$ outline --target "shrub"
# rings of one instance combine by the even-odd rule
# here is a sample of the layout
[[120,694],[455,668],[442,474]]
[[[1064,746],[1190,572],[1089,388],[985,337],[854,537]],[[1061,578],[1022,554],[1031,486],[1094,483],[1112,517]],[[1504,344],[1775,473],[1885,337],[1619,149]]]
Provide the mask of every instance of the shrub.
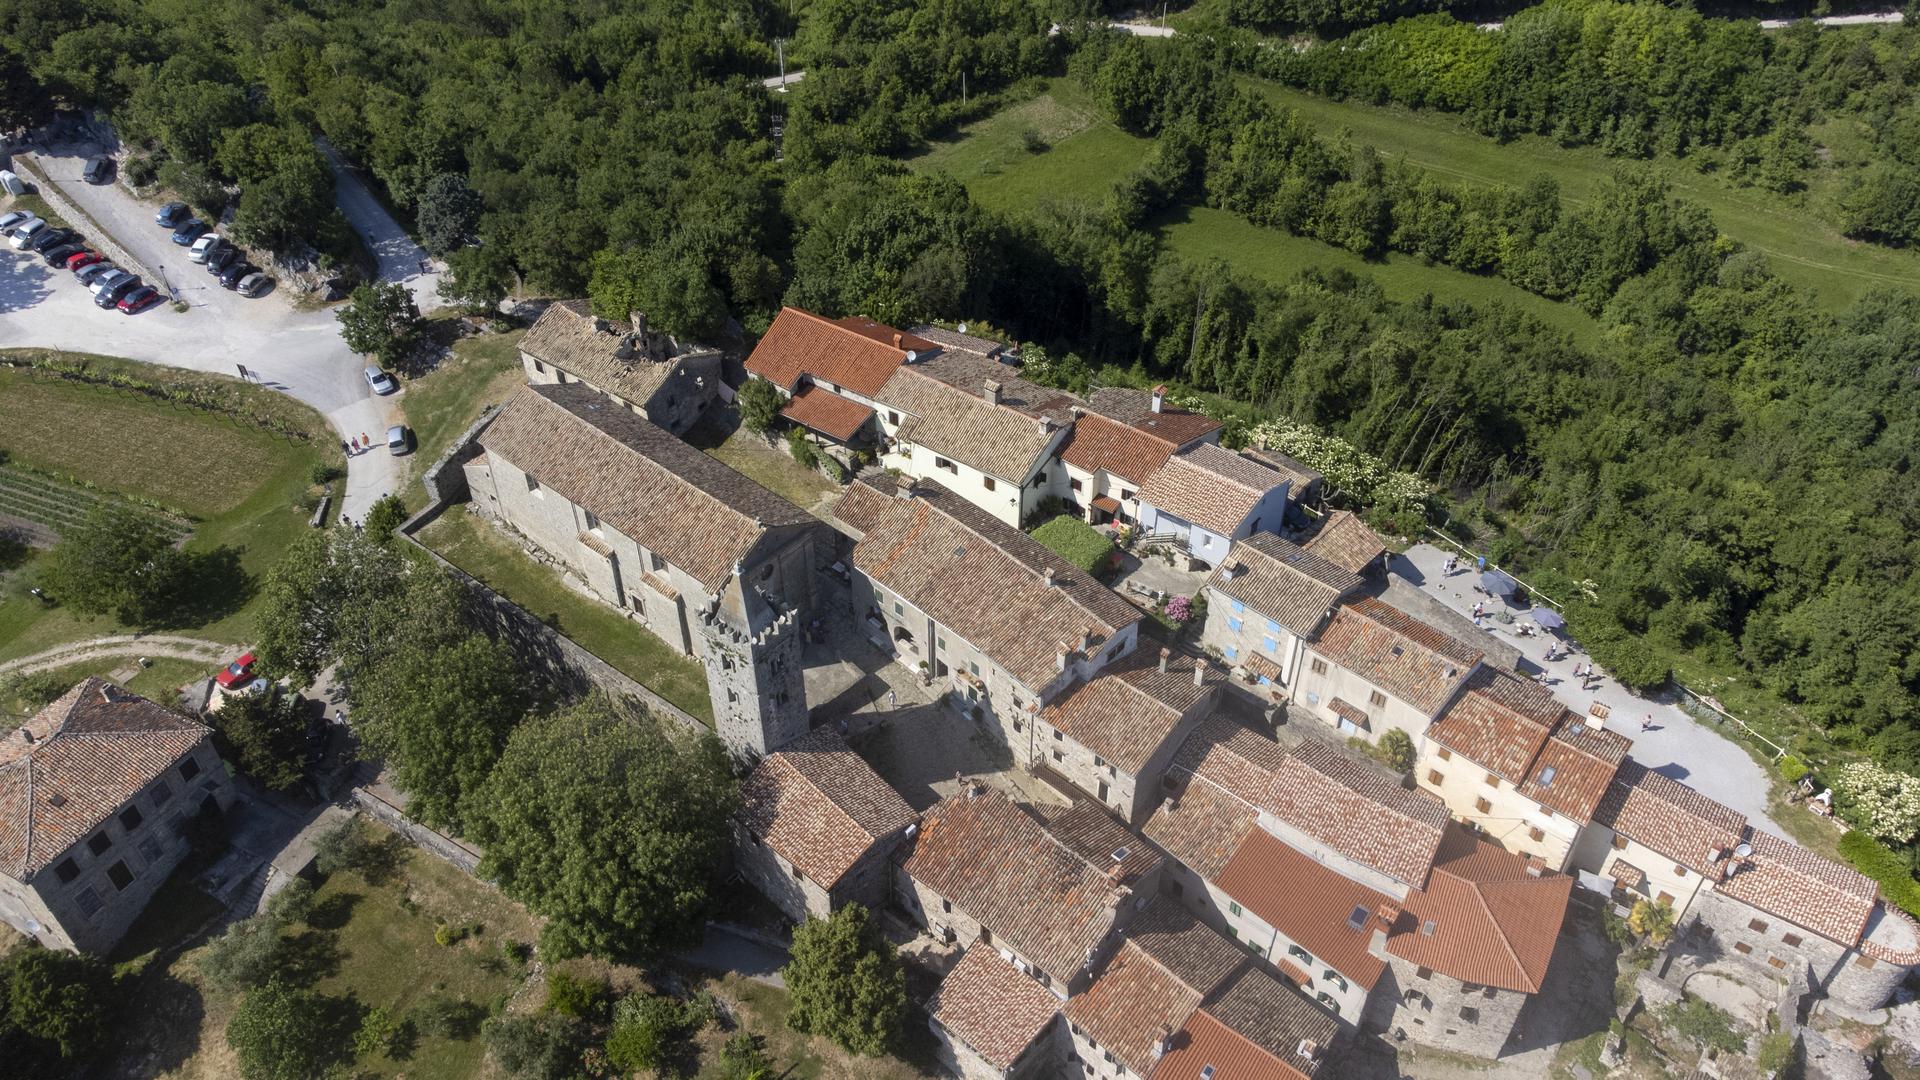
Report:
[[786,439],[791,456],[805,468],[818,468],[820,459],[819,454],[808,438],[804,428],[796,426],[788,429]]
[[824,1036],[851,1052],[876,1056],[898,1043],[908,1012],[905,977],[896,952],[860,904],[848,904],[826,920],[810,919],[794,931],[790,962],[781,970],[790,992],[789,1026],[798,1031]]
[[503,956],[512,963],[525,965],[530,959],[532,954],[532,946],[528,943],[509,939],[501,941],[501,951]]
[[1031,532],[1033,538],[1085,573],[1095,574],[1109,563],[1115,547],[1107,537],[1083,521],[1068,515],[1060,515],[1046,522]]
[[1785,755],[1778,761],[1778,770],[1782,780],[1789,784],[1794,784],[1809,774],[1810,770],[1806,765],[1792,755]]
[[329,462],[321,462],[313,465],[310,472],[310,479],[313,484],[320,485],[328,484],[344,475],[345,471],[343,467]]
[[704,1025],[707,1014],[699,1008],[667,996],[636,994],[623,998],[616,1008],[612,1031],[606,1043],[607,1058],[615,1065],[628,1070],[658,1068],[674,1056],[683,1040]]
[[743,426],[752,432],[763,434],[771,428],[785,402],[784,398],[773,384],[764,379],[750,378],[739,390],[736,400]]
[[340,1055],[345,1033],[336,1031],[333,1021],[339,1003],[308,990],[294,989],[275,981],[246,995],[228,1023],[225,1034],[239,1061],[241,1074],[248,1080],[303,1080],[324,1074],[328,1065]]
[[422,1031],[437,1037],[462,1041],[472,1038],[479,1030],[487,1015],[487,1010],[473,1002],[436,995],[416,1005],[409,1015],[411,1022]]
[[1920,829],[1920,778],[1863,761],[1842,766],[1832,780],[1838,811],[1846,820],[1881,840],[1897,844],[1911,839]]
[[1764,1077],[1775,1077],[1780,1075],[1794,1062],[1796,1041],[1789,1032],[1779,1031],[1768,1035],[1761,1043],[1755,1057],[1755,1064]]
[[364,1055],[379,1054],[397,1058],[409,1041],[409,1023],[405,1018],[397,1017],[387,1007],[373,1007],[365,1013],[353,1039],[356,1054]]
[[1665,900],[1650,901],[1644,899],[1636,902],[1628,917],[1627,923],[1634,933],[1654,944],[1662,944],[1671,937],[1675,923],[1675,914],[1670,902]]
[[548,1011],[575,1018],[594,1019],[603,1014],[609,990],[608,984],[598,979],[577,977],[563,970],[550,970],[547,976],[547,996],[544,1008]]
[[489,1048],[496,1060],[509,1075],[530,1080],[561,1080],[572,1075],[584,1040],[580,1023],[570,1018],[550,1013],[497,1017],[486,1022],[485,1029]]
[[1916,882],[1903,858],[1865,832],[1855,830],[1841,837],[1838,846],[1839,854],[1854,868],[1877,882],[1884,897],[1895,906],[1920,917],[1920,882]]
[[761,1047],[761,1038],[745,1031],[739,1031],[724,1044],[721,1054],[723,1080],[771,1080],[775,1074],[773,1063]]
[[150,155],[133,155],[128,157],[121,168],[121,175],[134,187],[145,187],[152,184],[157,179],[159,166]]
[[1046,152],[1050,147],[1046,140],[1034,129],[1028,128],[1022,130],[1019,137],[1023,148],[1028,154],[1038,154]]
[[1597,636],[1588,642],[1589,652],[1602,668],[1622,685],[1637,691],[1650,691],[1664,686],[1671,678],[1671,669],[1651,645],[1642,638],[1623,631]]
[[1703,1000],[1691,997],[1681,1002],[1666,1006],[1661,1012],[1662,1023],[1676,1033],[1709,1047],[1728,1053],[1736,1053],[1744,1050],[1745,1040],[1735,1027],[1730,1014]]
[[315,868],[324,877],[341,871],[365,868],[374,860],[374,843],[367,836],[356,819],[348,819],[319,835],[315,840]]
[[1379,757],[1389,766],[1402,773],[1410,771],[1415,764],[1415,751],[1411,740],[1405,731],[1398,728],[1390,728],[1381,735],[1378,745]]
[[1190,597],[1184,596],[1175,596],[1166,603],[1164,613],[1169,620],[1177,624],[1183,624],[1191,619],[1193,615],[1193,603]]

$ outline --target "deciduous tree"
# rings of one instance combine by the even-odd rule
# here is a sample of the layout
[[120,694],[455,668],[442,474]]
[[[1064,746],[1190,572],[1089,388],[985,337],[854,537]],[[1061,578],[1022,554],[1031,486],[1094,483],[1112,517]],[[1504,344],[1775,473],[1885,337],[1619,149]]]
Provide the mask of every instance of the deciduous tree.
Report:
[[781,970],[792,1000],[788,1023],[796,1030],[822,1036],[857,1054],[881,1055],[898,1043],[908,1008],[905,977],[895,951],[863,905],[849,903],[824,920],[811,918],[794,932],[790,962]]

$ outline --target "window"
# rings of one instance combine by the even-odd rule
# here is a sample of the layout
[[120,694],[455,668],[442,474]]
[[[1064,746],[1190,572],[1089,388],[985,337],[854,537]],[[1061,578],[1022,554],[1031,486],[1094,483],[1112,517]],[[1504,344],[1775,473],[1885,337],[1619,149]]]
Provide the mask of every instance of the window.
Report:
[[1239,916],[1243,914],[1241,906],[1236,902],[1230,901],[1229,906],[1230,913],[1235,916]]
[[1016,718],[1012,722],[1012,728],[1016,733],[1024,731],[1024,727],[1023,723],[1020,719]]
[[1314,964],[1314,959],[1307,951],[1297,944],[1291,944],[1288,948],[1288,955],[1299,959],[1310,966]]
[[1612,847],[1616,850],[1623,850],[1628,846],[1628,841],[1626,837],[1619,835],[1614,835],[1612,842]]
[[1752,950],[1752,946],[1743,942],[1738,942],[1734,945],[1735,951],[1744,955],[1751,954]]
[[1270,618],[1266,620],[1268,633],[1276,635],[1279,634],[1281,630],[1280,624],[1275,620]]
[[1536,842],[1540,842],[1544,840],[1545,835],[1543,830],[1537,826],[1529,828],[1529,833],[1530,839]]
[[1184,886],[1178,881],[1168,881],[1168,887],[1171,895],[1177,898],[1183,896],[1184,892]]
[[1238,656],[1238,647],[1230,645],[1225,647],[1224,654],[1227,660],[1235,660]]
[[1452,755],[1450,750],[1444,747],[1439,747],[1437,750],[1437,755],[1440,760],[1445,761],[1451,760]]
[[942,898],[942,909],[943,913],[951,913],[953,909],[952,901]]
[[895,411],[889,410],[887,414],[888,423],[897,426],[900,422],[900,415]]
[[79,874],[77,866],[71,857],[61,860],[55,867],[55,874],[58,881],[63,884],[71,883]]
[[1777,957],[1771,957],[1767,960],[1769,965],[1777,969],[1784,968],[1785,964],[1784,961]]
[[1370,691],[1369,700],[1370,704],[1375,707],[1384,707],[1388,703],[1385,694],[1377,690]]
[[1081,491],[1083,487],[1082,481],[1075,479],[1070,479],[1070,490],[1077,492]]
[[1754,932],[1764,934],[1769,928],[1769,924],[1762,920],[1756,918],[1750,921],[1748,928]]
[[1064,730],[1056,728],[1052,732],[1053,740],[1060,741],[1064,739]]
[[173,794],[170,787],[163,777],[155,780],[150,796],[151,805],[157,809],[163,806],[172,798]]
[[123,891],[133,883],[135,877],[123,861],[117,861],[109,868],[108,877],[117,889]]
[[1427,980],[1431,978],[1433,973],[1431,969],[1424,967],[1418,967],[1415,973],[1416,978],[1423,980]]
[[1235,614],[1244,614],[1245,610],[1244,603],[1238,600],[1232,600],[1230,606]]
[[1490,787],[1498,790],[1500,782],[1498,775],[1490,771],[1486,774],[1485,783]]
[[526,489],[530,492],[538,493],[541,489],[540,483],[531,473],[524,474]]
[[1470,1024],[1477,1024],[1479,1017],[1479,1009],[1469,1006],[1462,1006],[1459,1012],[1460,1018]]
[[956,476],[958,475],[958,469],[956,464],[950,460],[940,457],[936,455],[934,462],[936,468],[943,469],[948,471]]
[[532,361],[533,367],[537,373],[545,373],[546,369],[543,363],[537,359]]
[[120,822],[125,830],[132,832],[140,826],[144,819],[142,814],[136,806],[130,805],[118,815]]
[[1675,864],[1674,871],[1677,877],[1684,878],[1688,873],[1686,866]]
[[976,677],[979,677],[981,673],[979,665],[976,661],[969,661],[968,666],[970,673]]
[[947,647],[947,644],[944,638],[936,636],[936,648],[940,651],[945,651]]
[[1243,628],[1243,622],[1240,618],[1229,617],[1227,621],[1228,628],[1234,632],[1240,632]]
[[667,564],[663,557],[654,552],[649,552],[648,557],[649,569],[653,572],[664,572],[667,568]]
[[1342,992],[1346,992],[1350,987],[1344,978],[1332,968],[1325,968],[1322,978],[1336,986]]
[[1120,493],[1120,497],[1122,501],[1134,501],[1136,493],[1130,490],[1122,489]]
[[988,491],[995,491],[996,485],[994,478],[983,475],[982,480],[984,489]]
[[1337,1002],[1325,991],[1316,993],[1316,1000],[1321,1004],[1329,1008],[1337,1014],[1339,1011]]
[[1322,659],[1316,658],[1311,661],[1310,668],[1313,673],[1317,675],[1323,675],[1327,674],[1327,663]]
[[1263,646],[1266,651],[1270,653],[1277,654],[1278,648],[1278,642],[1276,638],[1270,636],[1263,638]]
[[589,531],[597,531],[600,527],[600,522],[596,514],[589,510],[582,509],[585,527]]
[[1539,772],[1538,781],[1540,787],[1545,788],[1550,787],[1557,773],[1555,766],[1546,766]]
[[1229,924],[1226,929],[1227,935],[1233,940],[1238,941],[1239,939],[1237,928]]
[[76,901],[84,916],[91,917],[105,905],[93,887],[89,886],[81,890],[76,896]]
[[202,770],[197,760],[190,758],[180,764],[179,771],[183,780],[190,781],[196,777]]
[[1785,935],[1782,940],[1785,945],[1789,947],[1798,947],[1802,942],[1802,937],[1797,934],[1790,933]]
[[1057,763],[1064,761],[1064,754],[1058,749],[1052,751],[1052,759]]
[[796,880],[805,880],[805,876],[802,870],[796,865],[792,869],[792,874]]
[[1671,904],[1674,898],[1671,894],[1663,891],[1657,894],[1656,899],[1656,903],[1664,903]]
[[1428,782],[1436,786],[1441,786],[1444,782],[1444,775],[1437,770],[1430,770],[1427,776]]
[[1490,812],[1491,808],[1490,801],[1483,797],[1480,797],[1475,799],[1475,807],[1477,811],[1483,814]]
[[897,616],[903,616],[904,612],[904,607],[901,601],[897,600],[893,604],[893,613]]
[[87,840],[87,845],[91,853],[97,856],[103,853],[112,847],[114,841],[103,831],[93,835]]

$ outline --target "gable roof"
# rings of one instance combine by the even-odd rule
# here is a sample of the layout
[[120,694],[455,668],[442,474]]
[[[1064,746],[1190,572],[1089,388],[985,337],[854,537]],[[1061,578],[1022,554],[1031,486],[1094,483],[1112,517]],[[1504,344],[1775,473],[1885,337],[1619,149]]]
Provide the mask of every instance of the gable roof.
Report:
[[918,817],[902,798],[829,727],[816,730],[761,760],[742,784],[743,818],[749,828],[778,854],[829,891],[880,839],[909,826]]
[[[701,377],[688,369],[690,360],[718,361],[718,351],[699,347],[682,348],[672,337],[658,331],[636,331],[631,322],[619,322],[595,317],[587,300],[577,299],[551,303],[517,344],[519,350],[535,359],[562,369],[624,400],[643,404],[672,383],[683,380],[689,394],[712,387],[695,387],[694,380]],[[714,372],[703,377],[718,380],[717,363]],[[619,354],[625,348],[631,355],[623,360]]]
[[1484,653],[1372,597],[1343,602],[1311,648],[1427,715],[1436,715]]
[[1106,387],[1095,390],[1090,396],[1088,406],[1093,412],[1163,439],[1179,447],[1219,431],[1223,425],[1211,417],[1163,403],[1162,410],[1156,413],[1151,410],[1152,395],[1146,391],[1121,387]]
[[1084,405],[1080,398],[1066,391],[1037,384],[1024,378],[1019,367],[999,360],[1003,347],[998,343],[933,327],[915,327],[913,332],[933,341],[941,347],[930,356],[915,358],[912,368],[949,386],[984,399],[986,383],[990,380],[1000,385],[999,402],[1030,417],[1046,416],[1063,426],[1074,421],[1074,407]]
[[1086,991],[1069,999],[1065,1011],[1070,1022],[1087,1033],[1097,1043],[1139,1077],[1153,1074],[1156,1045],[1163,1033],[1179,1030],[1197,1009],[1205,996],[1153,959],[1136,941],[1128,940]]
[[1154,1077],[1200,1077],[1208,1067],[1214,1069],[1210,1075],[1227,1080],[1300,1080],[1312,1074],[1300,1072],[1286,1061],[1203,1010],[1195,1010],[1174,1038],[1171,1047],[1155,1066]]
[[805,375],[849,389],[868,398],[873,397],[906,357],[907,350],[935,349],[934,343],[864,319],[830,320],[797,308],[783,307],[744,363],[746,370],[790,391],[796,388]]
[[1204,879],[1214,880],[1235,854],[1249,832],[1258,831],[1258,808],[1211,782],[1189,782],[1183,792],[1165,799],[1143,828],[1143,832],[1171,856]]
[[1286,754],[1274,740],[1221,717],[1213,717],[1204,721],[1188,736],[1175,756],[1174,767],[1226,792],[1256,808],[1265,807],[1275,777],[1285,764]]
[[1627,756],[1632,741],[1609,729],[1589,727],[1576,713],[1565,711],[1518,790],[1522,795],[1584,824],[1591,821],[1598,805]]
[[1545,687],[1498,669],[1482,667],[1467,677],[1463,689],[1427,729],[1427,738],[1517,785],[1528,776],[1539,753],[1567,709]]
[[1139,489],[1138,500],[1222,536],[1231,537],[1267,494],[1287,481],[1280,473],[1210,443],[1202,443],[1172,455]]
[[876,400],[904,413],[896,437],[1015,485],[1024,483],[1060,432],[1050,419],[1036,419],[1007,404],[996,404],[966,390],[951,386],[912,365],[897,368],[875,396]]
[[1235,543],[1227,560],[1209,577],[1208,586],[1245,605],[1261,616],[1273,619],[1298,636],[1311,637],[1328,618],[1340,599],[1357,591],[1365,582],[1356,574],[1271,533],[1258,532]]
[[1077,419],[1068,438],[1061,446],[1060,457],[1068,464],[1089,473],[1104,471],[1137,487],[1154,475],[1177,448],[1172,441],[1095,413],[1088,413]]
[[1369,568],[1386,550],[1384,542],[1354,513],[1342,510],[1329,515],[1315,535],[1305,545],[1307,549],[1357,573]]
[[95,676],[85,679],[0,740],[0,873],[24,882],[61,857],[125,803],[197,747],[211,732],[207,727]]
[[1849,948],[1859,942],[1877,901],[1877,885],[1864,875],[1772,834],[1748,827],[1743,840],[1752,848],[1749,857],[1729,859],[1728,873],[1713,884],[1719,892],[1798,925]]
[[1130,923],[1126,932],[1128,940],[1182,984],[1204,997],[1211,995],[1246,964],[1246,952],[1208,925],[1178,901],[1163,896],[1156,898]]
[[1748,827],[1744,815],[1629,758],[1624,761],[1594,813],[1593,820],[1662,855],[1703,874],[1713,873],[1714,863],[1709,854],[1715,847],[1728,851],[1738,844]]
[[1057,648],[1063,643],[1076,643],[1083,631],[1092,630],[1095,649],[1143,616],[1122,598],[1039,543],[936,484],[920,482],[909,499],[878,487],[882,481],[866,475],[849,487],[833,514],[862,537],[854,547],[853,562],[860,572],[908,600],[942,626],[976,646],[1023,685],[1036,692],[1057,678]]
[[[1173,735],[1181,721],[1226,683],[1223,673],[1211,670],[1204,659],[1183,654],[1168,659],[1166,672],[1159,671],[1159,659],[1143,648],[1110,665],[1089,681],[1077,684],[1044,710],[1045,721],[1130,775],[1137,775]],[[1195,685],[1195,668],[1200,670],[1204,685]]]
[[577,384],[523,386],[479,436],[481,445],[694,577],[712,592],[719,590],[768,529],[816,523],[814,519],[791,503],[586,386]]
[[930,809],[902,867],[910,877],[952,903],[992,932],[993,936],[1062,982],[1070,980],[1087,962],[1109,927],[1114,909],[1127,892],[1046,831],[1039,822],[1005,796],[991,791],[981,794],[952,796]]
[[1295,459],[1276,450],[1250,447],[1240,451],[1246,456],[1279,472],[1292,482],[1291,493],[1297,497],[1305,493],[1311,488],[1324,482],[1324,476]]
[[[1095,868],[1105,869],[1112,883],[1128,887],[1158,869],[1165,862],[1160,850],[1116,819],[1100,805],[1083,799],[1062,807],[1032,807],[1053,837]],[[1114,860],[1112,855],[1125,849],[1125,858]]]
[[991,946],[977,945],[968,949],[952,970],[945,976],[929,1006],[930,1015],[948,1032],[998,1069],[1007,1069],[1047,1027],[1059,1012],[1062,1004],[1052,993],[1002,958]]
[[1449,829],[1426,887],[1409,893],[1386,947],[1391,954],[1462,981],[1537,994],[1545,980],[1574,879],[1548,871],[1532,877],[1527,861],[1454,825]]
[[[1204,1004],[1200,1014],[1188,1023],[1192,1038],[1182,1045],[1179,1039],[1161,1066],[1167,1077],[1183,1077],[1183,1062],[1191,1061],[1197,1066],[1192,1075],[1198,1077],[1202,1056],[1228,1052],[1209,1046],[1209,1036],[1194,1025],[1203,1017],[1214,1021],[1267,1055],[1266,1071],[1243,1071],[1215,1061],[1218,1080],[1242,1076],[1314,1077],[1327,1060],[1327,1050],[1340,1032],[1339,1021],[1297,991],[1256,966],[1248,965],[1218,996]],[[1247,1065],[1259,1065],[1256,1058]]]
[[1405,790],[1379,766],[1353,758],[1319,741],[1310,739],[1289,751],[1270,789],[1266,806],[1275,818],[1347,858],[1415,888],[1425,881],[1449,818],[1445,803],[1430,792]]
[[[1371,990],[1386,964],[1368,952],[1378,912],[1383,904],[1398,910],[1398,900],[1349,878],[1257,827],[1249,831],[1213,883],[1237,902],[1354,983]],[[1357,909],[1362,914],[1358,928],[1350,924]]]
[[796,391],[780,411],[779,415],[839,441],[848,441],[870,422],[875,414],[873,409],[849,398],[834,393],[814,384],[809,384]]

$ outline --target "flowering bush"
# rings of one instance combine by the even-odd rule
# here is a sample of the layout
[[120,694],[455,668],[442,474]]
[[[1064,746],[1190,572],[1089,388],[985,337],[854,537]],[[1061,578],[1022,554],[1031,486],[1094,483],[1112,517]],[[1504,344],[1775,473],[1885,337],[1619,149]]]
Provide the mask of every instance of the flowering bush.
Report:
[[1897,844],[1907,841],[1920,831],[1920,778],[1885,768],[1870,762],[1856,762],[1840,767],[1832,782],[1840,813],[1847,821],[1878,839]]
[[1168,601],[1165,608],[1165,615],[1176,624],[1183,624],[1193,617],[1193,613],[1191,597],[1185,596],[1175,596]]
[[1383,460],[1362,451],[1345,440],[1287,419],[1275,419],[1253,426],[1247,433],[1249,445],[1277,450],[1323,474],[1331,488],[1364,503],[1372,504],[1392,513],[1411,511],[1425,515],[1431,493],[1427,485],[1413,474],[1391,470]]

